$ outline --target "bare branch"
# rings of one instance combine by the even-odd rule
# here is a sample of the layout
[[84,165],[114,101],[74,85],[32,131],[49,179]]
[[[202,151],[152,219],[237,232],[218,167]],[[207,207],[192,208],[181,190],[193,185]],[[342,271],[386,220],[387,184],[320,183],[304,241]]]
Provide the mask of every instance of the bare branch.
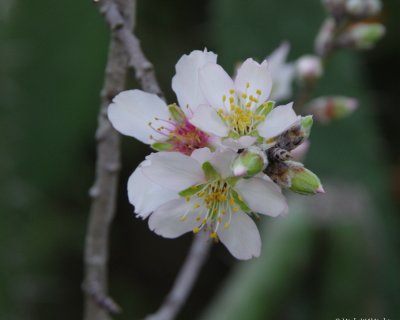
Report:
[[[108,314],[119,312],[119,307],[107,294],[107,279],[108,237],[110,224],[114,216],[118,174],[120,164],[119,155],[119,140],[118,135],[111,126],[106,116],[106,109],[114,96],[124,88],[124,81],[127,67],[133,67],[135,75],[143,90],[152,93],[163,96],[155,75],[154,68],[144,55],[137,37],[132,34],[133,20],[132,15],[136,8],[134,0],[108,0],[98,0],[94,1],[103,15],[112,32],[112,38],[110,46],[104,86],[102,93],[102,103],[99,118],[99,124],[96,136],[98,143],[98,156],[96,174],[96,181],[90,192],[92,203],[86,240],[85,260],[86,270],[86,275],[83,287],[86,293],[86,320],[104,320],[109,319]],[[148,317],[149,320],[173,319],[180,310],[186,300],[205,261],[212,241],[207,241],[205,234],[199,234],[195,238],[189,253],[171,291],[157,313]]]
[[[125,16],[113,14],[120,20],[113,26],[110,44],[103,88],[101,92],[101,105],[98,118],[98,128],[96,133],[97,145],[96,181],[90,191],[92,201],[85,243],[85,277],[83,288],[86,294],[85,301],[85,320],[109,320],[108,313],[116,313],[120,311],[118,305],[108,296],[107,271],[109,228],[115,213],[115,206],[118,177],[120,165],[119,136],[107,119],[107,107],[115,95],[124,89],[126,74],[129,63],[124,44],[115,33],[117,26],[123,24],[124,27],[129,28],[133,26],[134,0],[116,0]],[[99,7],[109,6],[111,2],[104,2]]]
[[196,234],[188,255],[180,271],[170,292],[165,299],[162,305],[157,312],[146,317],[146,320],[173,320],[179,312],[186,301],[199,274],[202,266],[205,262],[212,244],[206,232],[202,232],[197,235]]
[[143,90],[152,93],[162,96],[162,92],[157,82],[153,66],[145,56],[141,48],[140,42],[137,37],[133,34],[130,27],[124,21],[115,3],[111,2],[104,3],[101,1],[98,2],[100,12],[103,14],[107,23],[113,31],[115,35],[122,44],[125,49],[128,56],[128,62],[129,66],[134,68],[136,78],[139,82]]

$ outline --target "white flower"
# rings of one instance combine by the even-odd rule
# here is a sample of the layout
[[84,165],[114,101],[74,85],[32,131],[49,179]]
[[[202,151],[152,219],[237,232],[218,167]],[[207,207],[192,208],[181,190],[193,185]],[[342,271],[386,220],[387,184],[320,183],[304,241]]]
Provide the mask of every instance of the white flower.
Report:
[[125,135],[131,136],[147,144],[151,144],[154,149],[160,150],[178,151],[189,155],[195,149],[204,147],[212,143],[212,137],[193,126],[189,121],[192,116],[195,109],[200,105],[206,103],[200,91],[198,75],[198,69],[208,64],[215,64],[216,60],[216,56],[214,53],[205,51],[194,51],[189,55],[184,55],[178,62],[176,66],[176,73],[172,81],[172,86],[177,96],[177,100],[182,108],[172,105],[168,106],[165,102],[156,95],[139,90],[130,90],[122,92],[115,97],[108,109],[108,116],[112,124],[116,130]]
[[130,178],[128,184],[128,192],[130,201],[135,207],[136,214],[144,219],[150,215],[148,227],[156,233],[167,238],[175,238],[189,231],[198,232],[209,232],[211,237],[222,242],[237,259],[248,259],[259,256],[261,245],[260,235],[255,224],[248,214],[255,213],[277,216],[287,211],[287,204],[279,188],[263,173],[248,179],[233,177],[231,165],[237,155],[234,151],[228,149],[217,151],[213,153],[207,148],[195,150],[190,157],[177,152],[161,152],[151,154],[135,171]]
[[299,119],[292,109],[292,104],[277,107],[272,110],[273,102],[267,102],[272,88],[272,81],[266,60],[260,64],[251,59],[247,59],[239,68],[234,82],[218,64],[208,64],[201,68],[199,74],[199,83],[203,94],[208,103],[201,105],[196,109],[190,122],[202,130],[221,138],[224,145],[235,149],[246,148],[256,143],[269,143],[270,139],[275,137],[290,127]]
[[294,68],[293,63],[287,63],[286,61],[290,47],[288,42],[284,42],[267,57],[268,64],[268,68],[271,74],[273,84],[272,89],[271,95],[271,99],[277,101],[282,101],[289,98],[292,93],[292,84],[294,77]]

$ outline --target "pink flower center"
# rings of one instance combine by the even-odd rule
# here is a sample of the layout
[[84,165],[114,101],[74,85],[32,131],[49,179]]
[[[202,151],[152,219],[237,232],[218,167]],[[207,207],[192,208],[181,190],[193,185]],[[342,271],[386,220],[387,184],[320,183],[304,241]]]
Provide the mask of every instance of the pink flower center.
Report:
[[176,151],[189,155],[196,149],[202,148],[207,146],[209,140],[209,136],[205,133],[197,128],[187,121],[181,124],[176,124],[175,129],[169,132],[170,142],[174,147],[174,151]]

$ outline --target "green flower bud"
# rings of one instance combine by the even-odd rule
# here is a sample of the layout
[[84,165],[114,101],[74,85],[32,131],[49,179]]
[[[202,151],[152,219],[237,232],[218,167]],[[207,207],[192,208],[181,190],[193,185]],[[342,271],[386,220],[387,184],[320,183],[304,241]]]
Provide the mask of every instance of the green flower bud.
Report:
[[244,151],[238,155],[232,164],[232,169],[234,176],[239,177],[243,177],[248,178],[253,176],[263,171],[267,163],[267,159],[265,153],[259,149],[254,147],[253,148],[249,148]]
[[312,172],[304,167],[301,163],[293,161],[285,161],[283,162],[273,162],[268,165],[265,172],[272,180],[283,188],[288,188],[294,192],[299,193],[305,195],[312,195],[318,193],[324,193],[324,190],[318,177]]
[[304,167],[301,163],[290,161],[286,163],[290,166],[288,167],[290,179],[290,185],[289,189],[294,192],[306,195],[312,195],[318,193],[323,193],[325,192],[319,179],[314,173]]

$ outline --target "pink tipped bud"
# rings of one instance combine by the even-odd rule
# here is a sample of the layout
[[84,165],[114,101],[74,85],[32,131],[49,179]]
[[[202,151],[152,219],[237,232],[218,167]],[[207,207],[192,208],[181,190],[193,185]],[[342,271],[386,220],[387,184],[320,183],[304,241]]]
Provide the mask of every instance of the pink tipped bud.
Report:
[[312,55],[306,55],[299,58],[299,59],[296,63],[296,72],[297,78],[301,81],[313,81],[321,76],[323,72],[323,70],[320,58],[316,56]]
[[313,114],[316,120],[320,122],[325,123],[335,120],[343,118],[349,116],[358,106],[358,102],[356,99],[342,96],[330,96],[328,97],[322,97],[312,100],[309,105],[307,109],[308,112]]

